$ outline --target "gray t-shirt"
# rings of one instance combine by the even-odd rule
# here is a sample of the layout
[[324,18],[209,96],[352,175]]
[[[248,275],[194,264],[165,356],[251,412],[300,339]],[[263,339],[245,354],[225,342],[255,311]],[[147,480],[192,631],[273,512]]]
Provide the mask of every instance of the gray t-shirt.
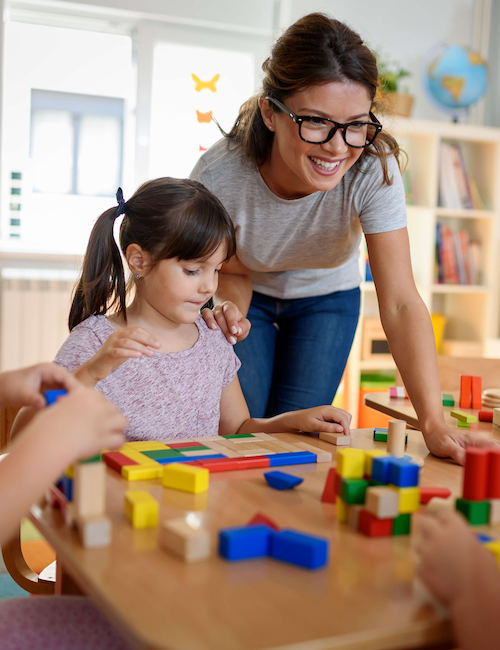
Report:
[[199,181],[219,198],[230,215],[236,230],[238,258],[252,271],[253,287],[255,291],[280,299],[290,299],[324,295],[337,291],[352,289],[360,285],[358,251],[362,232],[366,234],[381,233],[406,227],[406,207],[403,183],[395,158],[391,156],[388,161],[389,176],[394,180],[391,186],[384,185],[381,163],[377,157],[366,156],[358,172],[351,167],[334,189],[326,192],[316,192],[299,199],[287,200],[278,197],[268,188],[259,172],[246,157],[240,148],[223,138],[201,156],[191,174],[191,178]]

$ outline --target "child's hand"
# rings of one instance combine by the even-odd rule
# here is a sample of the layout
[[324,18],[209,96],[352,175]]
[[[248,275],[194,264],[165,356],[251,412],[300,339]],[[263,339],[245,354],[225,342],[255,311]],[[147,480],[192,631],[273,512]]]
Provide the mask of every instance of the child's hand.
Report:
[[347,411],[326,405],[303,410],[289,412],[287,416],[292,427],[304,432],[315,432],[322,431],[330,433],[342,433],[349,435],[349,427],[352,417]]
[[71,392],[81,386],[74,376],[62,367],[49,363],[44,363],[19,370],[2,373],[0,377],[0,403],[4,406],[14,407],[29,406],[38,409],[43,408],[46,404],[43,392],[53,389],[64,389]]
[[482,580],[487,580],[488,574],[492,575],[498,580],[498,569],[493,555],[479,543],[463,516],[448,508],[443,508],[434,517],[422,516],[418,526],[418,532],[414,548],[420,558],[420,563],[417,568],[417,574],[436,597],[446,606],[451,608],[457,598],[461,598],[468,594],[474,597],[475,585],[480,589]]
[[46,437],[47,443],[56,454],[58,449],[63,455],[67,455],[65,462],[69,464],[77,460],[95,455],[105,448],[115,449],[121,446],[124,440],[122,433],[127,424],[127,419],[119,413],[116,407],[105,399],[102,394],[94,390],[81,387],[66,396],[62,397],[52,406],[38,413],[26,427],[21,437],[32,435],[39,437]]
[[155,354],[154,348],[159,348],[160,344],[155,337],[141,327],[129,327],[118,330],[110,335],[100,349],[92,358],[77,369],[74,374],[84,385],[93,387],[99,381],[105,378],[115,369],[121,365],[129,358],[138,358],[144,355],[152,358]]

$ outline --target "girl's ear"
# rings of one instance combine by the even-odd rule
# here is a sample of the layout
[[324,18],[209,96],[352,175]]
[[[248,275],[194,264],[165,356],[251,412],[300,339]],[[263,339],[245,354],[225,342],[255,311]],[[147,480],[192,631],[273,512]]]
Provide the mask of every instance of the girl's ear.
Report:
[[125,256],[131,273],[143,277],[147,274],[151,267],[151,257],[148,252],[143,250],[138,244],[132,244],[127,247]]

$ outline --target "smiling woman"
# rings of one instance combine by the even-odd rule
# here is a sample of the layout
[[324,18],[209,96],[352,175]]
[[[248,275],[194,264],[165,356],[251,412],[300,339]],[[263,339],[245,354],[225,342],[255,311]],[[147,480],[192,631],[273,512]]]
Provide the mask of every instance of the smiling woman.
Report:
[[396,140],[383,130],[373,114],[378,83],[377,59],[358,35],[345,24],[317,12],[299,19],[278,39],[263,67],[264,74],[261,92],[244,103],[230,132],[202,156],[190,175],[213,192],[225,206],[236,228],[237,256],[223,266],[213,312],[204,309],[203,316],[209,325],[217,323],[235,348],[242,363],[239,377],[252,417],[268,416],[332,401],[344,371],[358,321],[361,279],[358,262],[360,238],[365,235],[383,324],[394,357],[423,426],[430,451],[463,460],[462,440],[449,431],[443,420],[434,339],[429,315],[416,289],[411,268],[407,230],[405,196],[399,167],[400,151]]

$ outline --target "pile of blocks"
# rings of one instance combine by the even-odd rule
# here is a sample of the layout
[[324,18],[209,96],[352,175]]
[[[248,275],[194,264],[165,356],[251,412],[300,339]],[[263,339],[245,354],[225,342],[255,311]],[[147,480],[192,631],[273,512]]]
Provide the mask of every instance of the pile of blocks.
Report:
[[477,447],[467,447],[462,496],[456,499],[456,507],[467,519],[473,525],[500,524],[500,448],[496,447],[481,448]]
[[478,417],[471,414],[455,410],[450,411],[450,416],[457,419],[457,426],[460,428],[469,428],[469,425],[478,421]]

